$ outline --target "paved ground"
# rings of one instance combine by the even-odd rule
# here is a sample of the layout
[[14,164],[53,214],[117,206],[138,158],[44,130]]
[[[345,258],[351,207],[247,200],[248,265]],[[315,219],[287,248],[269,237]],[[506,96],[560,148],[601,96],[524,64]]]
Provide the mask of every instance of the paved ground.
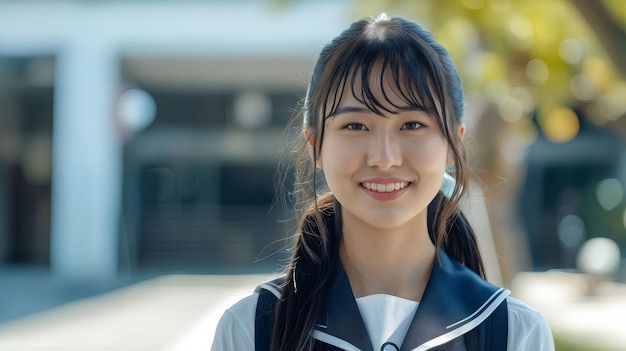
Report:
[[621,284],[609,281],[594,280],[585,275],[558,271],[549,271],[542,273],[524,273],[518,274],[514,281],[512,288],[513,294],[541,312],[549,323],[556,337],[570,345],[576,345],[576,350],[626,351],[626,284]]
[[[0,314],[6,319],[0,325],[0,351],[36,351],[147,350],[167,351],[190,350],[209,350],[218,319],[227,307],[252,291],[258,283],[269,279],[269,275],[169,275],[133,282],[127,280],[104,286],[84,286],[55,282],[47,274],[31,272],[16,273],[10,278],[0,275]],[[542,312],[551,325],[555,333],[574,344],[594,346],[594,350],[626,350],[626,285],[607,282],[591,284],[589,279],[581,275],[557,272],[519,274],[511,288],[516,296]],[[23,303],[32,303],[31,312],[25,313]],[[23,284],[8,289],[4,283],[11,282],[15,284]],[[36,296],[49,296],[34,304]],[[6,318],[21,314],[19,318]]]
[[11,320],[47,310],[72,301],[104,293],[151,278],[150,276],[127,278],[120,278],[113,282],[102,282],[98,283],[55,279],[46,268],[33,266],[0,266],[0,325]]
[[226,308],[253,290],[256,285],[270,277],[266,275],[217,276],[190,275],[168,275],[144,281],[96,296],[85,298],[0,324],[0,350],[82,350],[165,350],[169,351],[186,350],[209,350],[218,319]]

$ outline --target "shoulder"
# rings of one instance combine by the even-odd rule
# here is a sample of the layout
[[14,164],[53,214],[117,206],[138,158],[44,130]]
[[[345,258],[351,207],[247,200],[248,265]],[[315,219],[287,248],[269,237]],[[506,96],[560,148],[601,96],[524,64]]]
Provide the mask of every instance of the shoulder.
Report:
[[554,343],[551,331],[549,325],[540,313],[519,300],[509,296],[507,297],[508,319],[508,351],[514,351],[523,350],[550,351],[554,350]]
[[243,318],[247,320],[250,316],[254,317],[259,294],[260,293],[256,292],[240,300],[226,310],[225,315],[229,315],[239,320]]
[[256,308],[259,294],[255,293],[242,299],[226,310],[220,319],[215,333],[215,337],[213,341],[212,351],[227,350],[254,350],[254,324]]

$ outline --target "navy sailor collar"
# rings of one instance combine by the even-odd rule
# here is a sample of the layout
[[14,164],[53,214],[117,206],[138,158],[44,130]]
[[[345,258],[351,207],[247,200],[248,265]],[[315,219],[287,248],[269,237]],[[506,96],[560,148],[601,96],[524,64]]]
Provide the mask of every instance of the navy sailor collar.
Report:
[[[482,279],[472,271],[446,255],[443,250],[439,250],[438,254],[421,301],[404,340],[399,351],[423,351],[442,345],[470,331],[484,321],[503,302],[510,293],[507,289],[497,287]],[[316,327],[313,332],[313,338],[344,350],[374,351],[366,328],[360,313],[346,274],[343,267],[339,264]]]

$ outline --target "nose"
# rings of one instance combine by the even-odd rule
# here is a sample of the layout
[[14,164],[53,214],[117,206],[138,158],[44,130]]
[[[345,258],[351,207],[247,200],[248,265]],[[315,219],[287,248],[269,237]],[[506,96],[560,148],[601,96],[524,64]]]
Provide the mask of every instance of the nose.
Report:
[[378,168],[381,170],[388,170],[394,167],[398,167],[402,165],[402,150],[399,141],[393,133],[386,131],[382,131],[374,136],[370,142],[368,153],[367,164],[369,167]]

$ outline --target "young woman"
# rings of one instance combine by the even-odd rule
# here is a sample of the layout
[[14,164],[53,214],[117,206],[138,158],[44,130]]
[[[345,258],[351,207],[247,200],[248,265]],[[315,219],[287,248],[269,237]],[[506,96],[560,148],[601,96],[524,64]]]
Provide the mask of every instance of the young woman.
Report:
[[[509,296],[509,290],[496,287],[486,281],[481,257],[472,228],[457,206],[468,186],[468,167],[462,141],[464,133],[462,84],[448,53],[420,26],[399,18],[390,18],[384,15],[355,22],[322,50],[314,70],[302,111],[303,125],[301,154],[296,163],[296,196],[303,209],[298,211],[300,222],[291,261],[282,279],[260,286],[252,296],[245,298],[226,311],[219,323],[212,350],[532,350],[554,350],[550,329],[539,313]],[[322,194],[317,187],[316,173],[322,174],[330,191]],[[453,170],[456,182],[445,171]]]

